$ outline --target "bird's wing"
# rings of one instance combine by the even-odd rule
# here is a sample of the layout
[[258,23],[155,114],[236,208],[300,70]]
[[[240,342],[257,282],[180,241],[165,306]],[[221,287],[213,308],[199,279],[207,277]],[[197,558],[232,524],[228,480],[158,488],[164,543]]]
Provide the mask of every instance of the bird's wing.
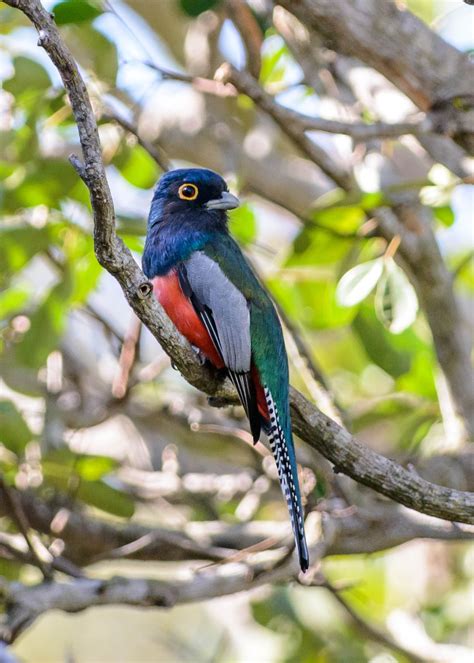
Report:
[[180,284],[184,294],[188,297],[210,336],[213,343],[228,370],[229,376],[236,388],[249,420],[254,442],[260,438],[261,418],[258,411],[256,391],[251,374],[251,359],[250,314],[247,300],[239,290],[226,276],[219,265],[202,251],[196,251],[190,258],[179,266],[178,271]]

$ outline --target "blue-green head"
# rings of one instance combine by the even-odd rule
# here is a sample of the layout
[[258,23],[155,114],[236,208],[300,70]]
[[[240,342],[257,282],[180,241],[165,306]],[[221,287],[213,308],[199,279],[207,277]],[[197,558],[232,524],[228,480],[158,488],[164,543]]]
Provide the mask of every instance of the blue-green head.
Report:
[[212,238],[214,232],[227,232],[227,210],[236,208],[239,204],[238,199],[228,191],[228,186],[223,178],[212,170],[196,168],[184,168],[170,171],[163,175],[159,181],[153,197],[148,220],[147,237],[143,259],[143,265],[145,272],[149,278],[153,275],[164,273],[180,261],[186,259],[192,251],[198,250]]

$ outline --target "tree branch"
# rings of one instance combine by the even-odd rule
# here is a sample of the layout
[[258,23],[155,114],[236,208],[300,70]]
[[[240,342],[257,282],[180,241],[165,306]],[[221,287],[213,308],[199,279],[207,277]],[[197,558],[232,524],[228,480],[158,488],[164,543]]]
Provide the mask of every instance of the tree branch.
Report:
[[460,491],[433,484],[412,473],[396,463],[378,454],[360,443],[345,430],[325,415],[319,411],[298,392],[292,388],[291,393],[292,419],[294,430],[299,436],[316,449],[334,464],[336,471],[341,471],[361,483],[410,508],[426,514],[455,521],[474,524],[474,493]]
[[[17,491],[16,494],[33,528],[46,535],[61,539],[65,545],[59,564],[71,563],[81,568],[99,560],[120,558],[141,561],[181,562],[194,560],[223,561],[236,552],[260,544],[271,536],[276,536],[280,546],[289,532],[288,524],[282,522],[260,521],[230,526],[222,523],[218,525],[202,522],[190,523],[186,533],[132,523],[122,525],[109,523],[92,515],[68,508],[57,503],[44,501],[34,493]],[[326,554],[351,554],[372,553],[399,545],[415,538],[424,538],[451,541],[473,540],[473,527],[452,524],[416,513],[392,503],[375,503],[368,509],[356,508],[354,512],[344,517],[340,517],[330,501],[321,505],[326,511],[322,531],[327,541]],[[8,514],[0,503],[0,517]],[[60,570],[54,559],[52,564]]]
[[[86,88],[71,54],[63,42],[52,18],[37,0],[6,0],[7,4],[24,12],[39,31],[39,44],[44,48],[59,71],[68,94],[77,124],[84,157],[84,178],[89,189],[94,216],[94,244],[98,260],[119,282],[128,301],[137,315],[156,337],[189,382],[207,393],[234,401],[236,396],[228,381],[223,384],[213,373],[202,367],[191,351],[187,342],[181,337],[154,298],[144,298],[145,278],[128,250],[115,232],[113,203],[105,174],[96,124]],[[474,523],[474,495],[434,485],[415,476],[395,463],[364,447],[307,401],[300,393],[293,391],[291,399],[295,420],[295,431],[309,444],[315,447],[341,471],[379,492],[421,512],[451,520],[469,523]],[[333,168],[332,162],[324,164],[346,189],[350,185],[350,179],[345,172]],[[305,139],[303,146],[316,161],[327,158],[326,153],[315,152]],[[265,95],[259,98],[265,106],[269,101]],[[250,78],[250,84],[256,84],[260,95],[260,87]]]
[[247,72],[239,71],[225,62],[216,73],[216,79],[224,83],[231,83],[242,93],[250,97],[259,108],[266,112],[293,141],[297,147],[333,181],[344,190],[351,190],[355,186],[351,175],[331,158],[326,151],[305,135],[301,130],[301,115],[275,103],[272,97],[262,89],[256,80]]
[[[473,102],[474,70],[467,54],[463,54],[447,43],[421,20],[391,0],[367,0],[362,11],[360,4],[354,0],[278,0],[275,4],[282,5],[320,38],[324,45],[346,55],[354,56],[380,72],[410,98],[422,110],[436,113],[439,132],[454,133],[457,140],[470,152],[474,147],[472,110]],[[456,99],[465,101],[466,108],[457,107]]]
[[380,233],[389,241],[398,234],[402,241],[395,257],[404,267],[416,288],[421,304],[424,309],[432,332],[434,345],[439,363],[447,380],[455,409],[465,424],[465,439],[474,436],[474,377],[471,361],[472,338],[468,322],[463,314],[453,287],[453,279],[444,262],[433,231],[431,220],[426,210],[415,200],[402,196],[400,202],[394,204],[393,210],[384,207],[374,211]]
[[115,122],[126,131],[136,137],[138,143],[148,152],[163,171],[168,171],[172,166],[166,153],[159,147],[155,144],[151,143],[142,137],[138,130],[132,123],[128,121],[122,116],[111,109],[108,109],[102,116],[102,120]]

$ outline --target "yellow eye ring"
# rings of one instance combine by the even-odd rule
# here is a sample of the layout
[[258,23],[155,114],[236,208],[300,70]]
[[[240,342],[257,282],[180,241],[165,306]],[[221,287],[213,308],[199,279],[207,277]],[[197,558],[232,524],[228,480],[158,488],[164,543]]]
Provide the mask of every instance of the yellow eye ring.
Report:
[[198,187],[191,183],[184,183],[179,187],[178,194],[180,199],[190,201],[194,200],[198,197],[199,191]]

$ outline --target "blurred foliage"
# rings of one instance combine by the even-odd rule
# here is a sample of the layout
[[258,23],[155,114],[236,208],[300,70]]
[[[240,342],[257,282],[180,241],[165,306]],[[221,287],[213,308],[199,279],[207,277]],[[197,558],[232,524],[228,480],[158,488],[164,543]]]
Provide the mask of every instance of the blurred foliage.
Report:
[[[0,401],[0,470],[11,485],[24,485],[24,461],[37,454],[38,478],[32,485],[40,496],[58,496],[82,507],[126,521],[136,515],[138,501],[120,482],[121,463],[113,456],[74,451],[64,425],[60,444],[50,445],[47,416],[35,421],[28,416],[25,397],[40,399],[43,416],[50,398],[45,381],[45,368],[55,353],[63,351],[66,333],[76,312],[86,310],[93,298],[99,296],[104,280],[93,251],[88,193],[65,157],[78,140],[67,99],[51,77],[51,71],[9,41],[11,67],[3,83],[2,100],[6,106],[10,124],[0,135],[0,205],[3,216],[0,227],[0,368],[5,394]],[[382,429],[386,454],[396,456],[431,448],[441,418],[436,387],[436,363],[430,335],[410,283],[379,240],[366,238],[359,232],[373,207],[384,202],[385,191],[378,191],[354,199],[320,202],[283,246],[277,239],[266,253],[262,247],[270,235],[253,197],[230,215],[230,229],[250,256],[261,258],[271,292],[309,344],[351,418],[354,429],[367,444],[376,443]],[[289,663],[354,663],[365,661],[406,661],[394,652],[381,659],[374,656],[384,648],[367,640],[321,588],[275,588],[252,601],[251,626],[277,636],[282,645],[273,660]],[[120,67],[116,44],[93,20],[103,15],[104,4],[87,0],[66,0],[51,7],[65,37],[93,84],[104,90],[114,89]],[[375,622],[410,599],[410,586],[400,580],[398,599],[389,595],[387,576],[391,562],[389,554],[370,559],[335,559],[324,564],[331,581],[361,582],[344,593],[350,603],[365,617]],[[429,589],[430,572],[417,599],[421,617],[432,638],[466,640],[467,620],[450,607],[456,592],[465,595],[469,569],[461,546],[445,560],[446,585],[436,594]],[[108,122],[100,125],[107,171],[117,177],[125,200],[130,192],[148,195],[160,174],[159,168],[143,148]],[[440,228],[449,227],[456,221],[451,201],[456,182],[441,166],[433,171],[420,196],[431,209]],[[268,30],[264,43],[260,82],[266,86],[283,87],[293,58],[281,37]],[[217,516],[227,522],[239,522],[238,497],[188,504],[185,514],[195,522]],[[137,206],[133,216],[118,215],[118,230],[129,247],[138,254],[143,246],[146,210]],[[200,435],[190,446],[201,454],[222,458],[225,450],[238,465],[240,452]],[[166,400],[160,375],[149,388],[139,384],[134,392],[139,408],[152,399],[155,407]],[[215,0],[177,1],[185,21],[219,5]],[[456,285],[463,294],[474,292],[473,262],[464,264]],[[13,38],[22,23],[17,14],[6,9],[0,32]],[[8,578],[29,577],[25,567],[0,559],[0,574]],[[407,6],[428,21],[433,19],[433,2],[409,1]],[[280,503],[259,505],[252,517],[256,520],[278,512]],[[215,661],[236,660],[234,647],[225,642]],[[320,481],[309,498],[321,498],[325,492]],[[218,639],[217,621],[206,631]],[[466,256],[447,257],[456,265]],[[292,366],[299,388],[306,387]],[[115,364],[120,347],[113,346]],[[203,657],[204,647],[192,655]]]

